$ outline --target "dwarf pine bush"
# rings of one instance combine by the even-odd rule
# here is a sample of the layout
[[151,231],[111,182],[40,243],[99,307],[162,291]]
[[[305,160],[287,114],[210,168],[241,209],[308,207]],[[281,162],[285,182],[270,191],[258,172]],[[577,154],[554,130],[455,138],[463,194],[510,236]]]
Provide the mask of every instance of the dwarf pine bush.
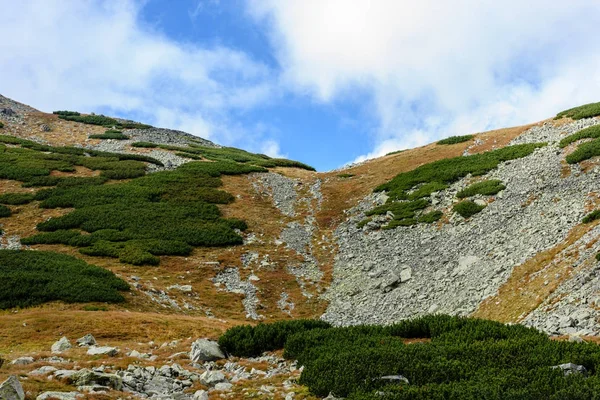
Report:
[[463,201],[458,203],[453,206],[453,211],[457,213],[466,219],[482,211],[486,207],[483,205],[479,205],[474,202],[470,201]]
[[0,250],[0,309],[31,306],[51,301],[61,300],[69,303],[80,302],[121,302],[125,300],[119,292],[129,290],[127,283],[116,276],[111,272],[102,268],[92,265],[71,256],[56,253],[39,251]]
[[594,117],[600,115],[600,103],[590,103],[563,111],[557,114],[557,118],[562,118],[567,117],[571,118],[575,120]]
[[451,136],[445,139],[441,140],[436,143],[439,145],[448,145],[466,142],[467,141],[469,141],[474,138],[474,135],[464,135],[460,136]]
[[[350,399],[465,399],[474,400],[483,398],[496,399],[591,399],[600,392],[600,381],[597,374],[600,363],[600,347],[592,343],[575,343],[551,340],[539,331],[519,325],[505,325],[498,322],[442,315],[429,315],[386,326],[374,326],[330,327],[315,320],[315,325],[293,325],[288,322],[231,328],[218,340],[222,347],[235,356],[257,355],[266,350],[284,349],[284,358],[297,360],[304,368],[299,382],[307,386],[312,394],[323,397],[329,394]],[[589,372],[588,377],[576,374],[567,376],[553,366],[569,362],[584,365]],[[391,384],[379,378],[390,375],[402,375],[408,379],[409,384]],[[430,341],[416,344],[404,344],[403,340],[411,338],[429,339]]]
[[486,180],[481,182],[475,183],[471,185],[463,190],[458,192],[456,196],[461,199],[477,195],[493,195],[498,193],[506,188],[500,180]]

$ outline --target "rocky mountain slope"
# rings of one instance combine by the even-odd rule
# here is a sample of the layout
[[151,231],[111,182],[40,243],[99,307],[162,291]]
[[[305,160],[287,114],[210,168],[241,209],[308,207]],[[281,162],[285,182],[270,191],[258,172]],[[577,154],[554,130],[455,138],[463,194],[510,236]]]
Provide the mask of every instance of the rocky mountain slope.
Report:
[[[577,162],[568,157],[599,136],[584,137],[563,145],[566,137],[600,124],[600,119],[572,114],[531,125],[482,133],[447,144],[435,144],[392,154],[333,172],[318,173],[303,164],[288,160],[278,160],[221,146],[186,133],[113,119],[112,125],[96,125],[41,112],[0,95],[0,121],[5,155],[34,157],[19,165],[33,169],[39,159],[71,163],[50,169],[45,180],[58,187],[38,185],[36,180],[7,174],[0,181],[0,197],[10,214],[0,220],[0,248],[46,251],[71,256],[110,271],[130,288],[120,294],[124,301],[109,303],[98,301],[72,302],[54,298],[29,308],[8,308],[0,312],[0,357],[11,360],[34,354],[36,363],[15,364],[0,370],[0,379],[10,373],[28,374],[30,369],[54,365],[48,350],[63,335],[72,340],[91,332],[101,344],[122,349],[117,356],[96,358],[83,351],[68,352],[68,367],[104,368],[147,380],[192,376],[173,365],[197,337],[215,337],[236,324],[318,317],[335,325],[394,322],[410,317],[434,313],[466,315],[533,326],[552,335],[580,336],[590,340],[600,334],[600,288],[596,255],[600,250],[598,221],[582,222],[598,205],[600,186],[595,155]],[[217,246],[198,241],[161,253],[133,228],[90,229],[84,224],[71,227],[68,240],[63,237],[67,229],[42,231],[42,224],[91,212],[80,199],[50,207],[48,198],[63,202],[65,194],[80,196],[68,183],[81,178],[100,180],[93,189],[98,196],[122,189],[125,196],[150,178],[164,186],[159,202],[182,206],[208,201],[234,236]],[[210,393],[235,398],[246,389],[265,397],[310,396],[290,379],[299,371],[276,356],[202,367],[208,370],[224,370],[228,380],[247,372],[245,383]],[[527,144],[537,144],[518,157],[505,157],[481,170],[461,170],[450,180],[414,180],[415,176],[441,160],[480,160],[471,156]],[[30,393],[69,388],[69,384],[49,384],[46,372],[24,384]],[[459,197],[475,183],[497,182],[498,191]],[[140,363],[146,367],[170,365],[172,376],[138,371]],[[415,181],[403,191],[374,189],[409,180]],[[477,212],[464,218],[455,206],[466,201]],[[181,393],[205,387],[198,375]],[[124,201],[111,199],[115,206],[103,210],[107,219]],[[16,193],[29,200],[23,202],[5,201]],[[134,250],[155,266],[124,253]],[[181,179],[199,179],[207,174],[206,179],[187,186]],[[155,207],[156,198],[140,203],[138,207]],[[74,245],[73,235],[90,243]],[[180,184],[182,189],[174,193],[167,188]],[[39,239],[41,233],[50,233],[53,239]],[[146,396],[152,393],[141,391],[132,395]],[[407,203],[417,207],[406,212]],[[183,228],[184,220],[172,222]]]

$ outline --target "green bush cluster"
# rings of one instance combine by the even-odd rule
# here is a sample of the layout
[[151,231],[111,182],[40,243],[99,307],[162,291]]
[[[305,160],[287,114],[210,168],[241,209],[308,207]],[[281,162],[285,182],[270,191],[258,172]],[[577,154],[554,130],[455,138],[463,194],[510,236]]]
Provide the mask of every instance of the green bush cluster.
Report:
[[297,333],[304,332],[315,329],[320,329],[331,328],[330,324],[323,321],[311,320],[303,320],[299,320],[285,321],[281,321],[269,324],[259,324],[255,326],[245,325],[231,328],[223,335],[218,340],[219,346],[224,350],[233,355],[243,357],[254,357],[259,356],[266,351],[271,351],[283,348],[289,336]]
[[594,221],[598,219],[600,219],[600,210],[594,210],[583,218],[582,222],[585,223],[589,223]]
[[474,202],[470,201],[463,201],[458,203],[453,206],[453,211],[457,213],[466,219],[482,211],[486,207],[483,205],[479,205]]
[[20,205],[29,203],[34,200],[34,195],[30,193],[7,193],[0,196],[0,204],[16,205]]
[[150,125],[143,124],[130,121],[123,121],[102,115],[80,115],[78,112],[77,115],[73,114],[58,114],[61,119],[87,124],[111,127],[122,129],[148,129],[153,127]]
[[467,141],[469,141],[474,138],[474,135],[464,135],[460,136],[451,136],[445,139],[441,140],[436,143],[439,145],[448,145],[466,142]]
[[[234,355],[256,354],[259,350],[284,348],[284,357],[296,360],[305,367],[299,380],[316,396],[326,396],[331,392],[337,397],[352,399],[533,399],[592,399],[600,395],[600,381],[596,372],[600,366],[600,347],[594,344],[553,341],[541,332],[519,325],[510,326],[491,321],[440,315],[430,315],[387,326],[358,326],[341,328],[321,327],[291,329],[287,326],[273,327],[277,332],[266,336],[258,331],[267,331],[266,326],[232,328],[218,341]],[[566,376],[553,366],[569,362],[584,365],[591,374],[587,377],[577,374]],[[391,384],[379,378],[390,375],[402,375],[408,379],[409,384]],[[255,351],[247,351],[257,340],[256,335],[267,342],[277,335],[277,345],[258,345]],[[423,338],[431,341],[417,344],[404,344],[402,339]]]
[[241,244],[243,239],[234,231],[248,229],[243,220],[222,218],[217,204],[227,204],[235,199],[230,193],[217,189],[223,184],[219,178],[223,174],[241,174],[265,170],[257,166],[228,162],[189,162],[172,171],[162,171],[147,175],[122,184],[103,185],[97,178],[81,178],[77,181],[60,181],[55,188],[39,190],[35,196],[42,208],[76,208],[70,213],[38,224],[38,230],[44,232],[22,240],[24,244],[58,243],[78,247],[83,254],[119,258],[121,262],[137,265],[157,265],[159,260],[156,256],[165,255],[189,255],[193,246],[221,246]]
[[145,142],[141,141],[142,142],[135,142],[131,144],[131,146],[141,148],[157,148],[160,146],[157,144],[149,142]]
[[72,111],[63,110],[61,111],[55,111],[52,113],[56,115],[69,116],[78,116],[82,115],[78,112]]
[[566,156],[566,162],[570,164],[578,163],[596,156],[600,156],[600,139],[596,139],[592,141],[580,144],[575,151],[570,154]]
[[3,205],[0,205],[0,218],[9,217],[12,215],[11,209]]
[[576,141],[589,138],[594,139],[600,138],[600,125],[596,125],[581,130],[577,132],[562,139],[559,143],[559,147],[563,148]]
[[1,120],[0,122],[0,129],[3,128],[4,128],[4,124]]
[[347,178],[351,178],[355,176],[355,174],[347,173],[341,173],[343,174],[339,174],[336,176],[343,179]]
[[35,251],[0,250],[0,309],[31,306],[51,301],[61,300],[69,303],[80,302],[122,302],[125,298],[118,292],[129,290],[127,283],[115,276],[112,272],[67,255],[49,252]]
[[[510,146],[483,153],[440,160],[423,165],[413,170],[399,174],[388,182],[377,187],[375,191],[387,191],[389,197],[385,204],[368,212],[367,216],[378,214],[385,214],[390,210],[394,215],[394,219],[384,228],[391,229],[400,226],[410,226],[419,222],[419,211],[426,209],[429,205],[428,197],[434,192],[445,189],[451,184],[468,175],[479,176],[485,174],[494,169],[502,162],[524,157],[530,154],[537,148],[544,147],[546,143],[535,143]],[[425,221],[431,219],[426,217]]]
[[557,114],[557,119],[560,118],[568,117],[576,120],[598,116],[600,115],[600,103],[590,103],[563,111]]
[[398,154],[406,151],[404,148],[403,150],[399,150],[390,152],[386,154],[386,156]]
[[456,196],[460,199],[474,196],[479,194],[484,195],[494,195],[507,188],[503,185],[501,180],[486,180],[476,183],[472,184],[463,190],[458,192]]
[[90,135],[89,138],[92,139],[99,139],[106,140],[104,139],[124,140],[128,140],[129,138],[128,136],[122,133],[122,131],[110,129],[111,130],[107,130],[104,134],[98,134]]

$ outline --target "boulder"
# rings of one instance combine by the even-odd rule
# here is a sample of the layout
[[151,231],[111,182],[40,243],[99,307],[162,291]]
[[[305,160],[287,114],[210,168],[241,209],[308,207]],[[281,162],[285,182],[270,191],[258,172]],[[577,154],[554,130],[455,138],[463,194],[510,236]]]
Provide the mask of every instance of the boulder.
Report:
[[61,353],[72,348],[72,346],[68,339],[65,337],[63,337],[60,339],[52,345],[51,350],[54,353]]
[[218,383],[225,382],[227,381],[224,374],[220,371],[205,371],[200,377],[200,383],[207,386],[213,386],[217,384]]
[[399,278],[401,283],[403,283],[411,279],[412,277],[412,269],[409,267],[405,267],[400,273],[400,274]]
[[229,391],[234,386],[230,383],[226,382],[219,382],[221,383],[217,383],[214,387],[215,390],[220,391]]
[[208,394],[208,392],[204,390],[199,390],[195,392],[193,396],[193,400],[207,400],[209,399]]
[[88,386],[97,385],[109,387],[116,390],[121,390],[123,386],[122,378],[117,375],[113,374],[109,374],[96,372],[89,369],[82,369],[71,375],[69,379],[76,386]]
[[204,339],[197,339],[192,345],[190,355],[190,359],[194,362],[214,361],[225,358],[225,355],[220,348],[217,342]]
[[52,366],[43,366],[39,368],[30,372],[29,375],[45,375],[57,371],[57,368]]
[[93,335],[88,333],[84,336],[78,339],[77,340],[78,345],[81,347],[90,346],[95,346],[97,343]]
[[87,354],[90,355],[100,355],[115,356],[117,355],[119,351],[117,348],[108,346],[93,346],[88,349]]
[[12,365],[26,365],[30,364],[34,362],[34,358],[32,357],[19,357],[11,362]]
[[81,393],[77,392],[55,392],[49,391],[43,393],[38,396],[37,396],[36,400],[45,400],[49,399],[58,400],[75,400],[84,396]]
[[5,400],[25,400],[25,394],[22,386],[16,376],[11,376],[0,385],[0,399]]
[[551,367],[554,369],[558,369],[562,370],[563,374],[566,376],[573,374],[581,374],[585,376],[587,376],[588,372],[586,368],[582,365],[579,365],[571,363],[567,363]]
[[381,381],[386,384],[409,384],[409,380],[405,377],[401,375],[388,375],[375,379]]

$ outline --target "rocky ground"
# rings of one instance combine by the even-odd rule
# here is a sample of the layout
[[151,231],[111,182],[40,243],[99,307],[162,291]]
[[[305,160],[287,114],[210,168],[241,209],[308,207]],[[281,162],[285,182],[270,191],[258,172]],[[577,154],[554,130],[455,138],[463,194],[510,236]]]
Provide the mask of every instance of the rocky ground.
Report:
[[[561,138],[600,121],[595,119],[556,126],[551,123],[532,128],[511,143],[549,142],[548,146],[537,150],[530,156],[504,163],[481,179],[501,179],[507,188],[495,196],[480,196],[476,201],[487,204],[483,211],[467,220],[451,212],[450,207],[456,200],[455,194],[475,180],[469,176],[433,196],[434,208],[444,211],[449,217],[447,223],[401,227],[388,231],[376,229],[387,221],[385,215],[359,230],[356,223],[364,218],[364,212],[385,201],[385,194],[372,194],[351,212],[352,216],[336,230],[339,249],[334,269],[334,281],[326,295],[330,303],[323,319],[338,325],[369,323],[390,323],[401,319],[433,312],[466,315],[473,313],[484,299],[495,294],[517,266],[545,250],[552,248],[565,240],[570,230],[580,223],[590,199],[589,193],[600,191],[599,170],[596,166],[584,174],[578,165],[569,166],[570,173],[565,177],[564,151],[556,144]],[[557,303],[549,299],[557,318],[545,316],[550,307],[541,307],[527,319],[527,323],[552,333],[594,335],[600,334],[595,307],[598,293],[598,285],[593,272],[597,267],[594,263],[590,270],[573,281],[566,280],[557,293],[565,292],[572,293]],[[589,233],[574,246],[589,248],[579,256],[587,260],[600,250],[595,234]],[[550,321],[561,318],[560,313],[573,313],[575,308],[582,317],[556,323]]]
[[[148,352],[99,345],[89,333],[72,344],[65,336],[51,346],[51,353],[24,355],[12,360],[4,360],[16,374],[0,385],[0,398],[8,400],[21,400],[34,397],[39,400],[50,399],[68,400],[88,397],[92,395],[107,395],[111,398],[148,399],[205,400],[212,398],[236,398],[243,397],[274,398],[290,400],[306,398],[305,389],[295,383],[302,370],[293,362],[287,361],[275,354],[266,354],[260,357],[243,359],[226,357],[216,342],[205,339],[199,339],[190,343],[190,339],[176,340],[160,345],[153,343],[141,344]],[[36,394],[24,390],[22,386],[30,387],[34,381],[41,385],[47,382],[60,383],[61,390],[44,391]],[[177,351],[187,346],[187,351]]]

